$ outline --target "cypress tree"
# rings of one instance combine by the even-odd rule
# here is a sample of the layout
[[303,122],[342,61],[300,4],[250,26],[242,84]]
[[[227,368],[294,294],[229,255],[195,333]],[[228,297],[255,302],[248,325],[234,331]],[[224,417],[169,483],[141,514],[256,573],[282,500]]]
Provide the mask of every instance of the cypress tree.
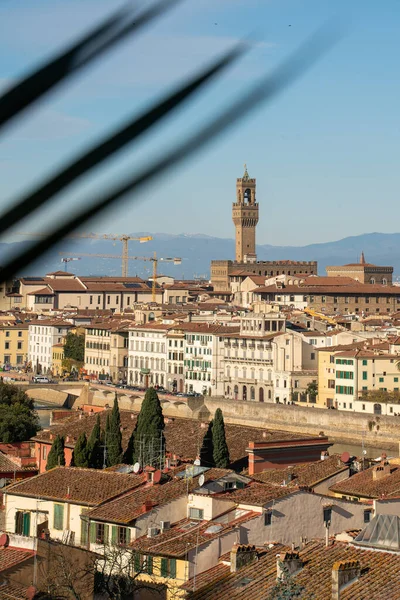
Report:
[[202,446],[200,452],[200,456],[201,466],[210,467],[216,466],[215,465],[213,454],[213,436],[212,432],[213,428],[213,421],[211,421],[208,426],[208,428],[203,438]]
[[230,463],[229,451],[226,440],[224,423],[222,411],[218,408],[215,413],[212,429],[213,447],[213,456],[216,468],[228,468]]
[[87,440],[86,435],[83,431],[79,436],[75,445],[72,457],[73,465],[74,466],[82,468],[87,468],[89,465],[88,459],[88,455]]
[[121,423],[117,395],[115,394],[114,404],[109,422],[109,429],[106,433],[107,461],[109,467],[120,463],[122,458],[122,444]]
[[88,466],[91,468],[96,468],[98,469],[102,467],[103,459],[103,452],[101,446],[102,445],[101,436],[102,434],[100,424],[100,417],[98,413],[96,420],[96,422],[89,437],[87,445],[88,457]]
[[47,459],[46,470],[49,470],[58,466],[65,466],[64,442],[64,438],[59,435],[57,435],[53,443]]
[[165,438],[163,433],[165,426],[161,405],[156,390],[152,387],[147,389],[138,418],[135,430],[133,461],[137,461],[141,462],[141,466],[159,466],[165,454]]

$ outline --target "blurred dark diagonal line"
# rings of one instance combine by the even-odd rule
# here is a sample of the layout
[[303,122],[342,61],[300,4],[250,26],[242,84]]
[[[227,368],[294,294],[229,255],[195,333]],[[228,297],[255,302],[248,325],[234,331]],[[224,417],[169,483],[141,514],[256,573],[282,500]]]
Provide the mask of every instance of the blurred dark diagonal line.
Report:
[[162,0],[137,16],[128,5],[115,13],[73,45],[69,47],[55,58],[36,70],[3,94],[0,98],[0,129],[13,118],[62,81],[99,56],[112,46],[121,41],[128,35],[133,33],[163,14],[182,0]]
[[23,198],[11,202],[12,207],[5,214],[0,216],[0,235],[22,218],[26,217],[43,205],[56,194],[69,185],[80,176],[103,161],[148,130],[164,117],[170,114],[172,110],[176,108],[204,85],[208,81],[227,67],[244,53],[246,46],[243,44],[239,44],[194,77],[187,83],[167,96],[149,110],[131,120],[127,124],[92,148],[87,152],[83,153],[76,159]]
[[271,99],[298,78],[339,40],[339,30],[331,26],[324,26],[305,43],[271,75],[266,76],[247,93],[243,95],[227,109],[211,120],[196,133],[158,159],[149,167],[144,169],[137,175],[129,179],[121,186],[104,194],[97,202],[87,209],[82,211],[59,227],[46,237],[19,254],[8,263],[0,273],[1,281],[9,279],[21,269],[31,263],[57,243],[64,237],[107,208],[123,197],[126,193],[134,191],[145,184],[149,183],[173,166],[183,161],[226,130],[236,122],[238,118],[244,116],[261,103]]

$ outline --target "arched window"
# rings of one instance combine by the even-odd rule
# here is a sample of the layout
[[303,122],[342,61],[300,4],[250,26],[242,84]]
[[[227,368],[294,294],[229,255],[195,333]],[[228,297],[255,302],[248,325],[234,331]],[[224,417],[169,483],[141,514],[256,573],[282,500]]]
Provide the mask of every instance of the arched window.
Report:
[[226,371],[226,375],[229,379],[230,375],[230,366],[227,366]]
[[264,389],[261,387],[259,390],[259,402],[264,402]]
[[260,369],[259,374],[259,380],[262,381],[263,381],[264,373],[262,369]]
[[382,279],[382,284],[385,285],[387,285],[387,279],[385,278]]
[[228,386],[226,390],[226,396],[229,396],[230,394],[230,387]]
[[250,389],[250,400],[254,401],[255,399],[255,388],[252,386]]
[[247,386],[244,385],[243,388],[243,401],[246,401],[247,399]]
[[268,399],[271,400],[272,394],[271,390],[269,388],[268,393]]
[[370,282],[371,284],[375,284],[375,278],[373,277],[371,277]]
[[247,371],[245,367],[243,369],[243,379],[247,379]]
[[271,381],[272,379],[272,371],[270,370],[268,370],[268,381]]
[[236,384],[234,387],[234,399],[237,400],[238,398],[238,394],[239,392],[238,387]]
[[147,356],[145,359],[145,368],[148,369],[149,367],[149,359]]

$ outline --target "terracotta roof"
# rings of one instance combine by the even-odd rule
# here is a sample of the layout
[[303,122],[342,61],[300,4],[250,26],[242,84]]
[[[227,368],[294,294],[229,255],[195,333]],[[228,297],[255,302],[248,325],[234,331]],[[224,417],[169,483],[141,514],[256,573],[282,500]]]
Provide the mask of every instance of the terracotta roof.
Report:
[[6,580],[0,583],[0,600],[27,600],[27,586],[23,586],[17,583],[10,581],[6,579]]
[[295,465],[289,468],[281,469],[269,469],[252,476],[255,480],[266,483],[281,485],[284,480],[288,487],[303,486],[312,487],[332,476],[344,471],[348,470],[348,466],[341,462],[339,455],[333,455],[325,460],[321,460],[316,462],[300,465]]
[[330,489],[332,492],[339,493],[343,495],[363,497],[372,499],[381,498],[382,496],[389,497],[400,497],[400,467],[396,465],[390,465],[390,474],[384,475],[381,479],[373,480],[373,472],[376,467],[372,467],[354,475],[348,479],[334,484]]
[[70,328],[75,326],[68,321],[64,321],[60,319],[39,319],[32,322],[30,322],[29,325],[36,326],[44,326],[63,327],[63,328],[67,327]]
[[388,286],[377,284],[359,284],[354,281],[351,285],[314,285],[309,284],[289,285],[283,285],[283,287],[279,287],[275,284],[267,286],[263,286],[254,290],[254,293],[277,293],[275,294],[292,293],[317,295],[321,294],[326,295],[333,294],[337,295],[341,294],[346,295],[391,295],[400,295],[400,288],[397,286]]
[[46,274],[46,276],[51,276],[64,275],[71,278],[72,277],[74,277],[74,274],[66,271],[58,270],[60,271],[57,271]]
[[81,292],[81,293],[85,291],[85,286],[77,279],[56,279],[46,278],[45,282],[48,287],[53,290],[57,292]]
[[255,506],[261,507],[273,500],[284,497],[299,489],[295,487],[283,487],[275,485],[268,485],[263,483],[251,482],[249,485],[241,489],[236,489],[232,491],[228,490],[220,493],[214,494],[214,497],[239,504]]
[[58,467],[46,472],[9,486],[7,490],[8,494],[57,500],[83,505],[94,506],[104,501],[117,496],[142,484],[144,480],[143,475],[126,474],[100,470],[68,467]]
[[24,561],[31,558],[35,554],[31,551],[9,547],[0,547],[0,573],[15,566]]
[[[260,514],[252,511],[246,511],[246,513],[236,518],[228,519],[224,518],[220,515],[211,521],[200,521],[188,529],[184,527],[191,522],[190,519],[184,519],[176,523],[169,529],[152,538],[143,536],[133,541],[130,545],[133,549],[142,552],[160,556],[181,557],[185,557],[190,549],[198,547],[200,549],[203,544],[207,544],[210,540],[221,537],[226,533],[235,529],[238,525],[256,517],[260,518]],[[216,531],[208,531],[212,525],[219,525]],[[235,515],[235,509],[223,514],[225,518],[227,514]]]
[[[171,479],[165,483],[154,485],[147,485],[126,494],[115,500],[109,502],[96,508],[89,513],[90,519],[118,523],[129,523],[144,513],[143,507],[146,502],[152,507],[147,510],[152,510],[153,507],[159,506],[178,498],[199,487],[198,480],[199,477],[195,477],[188,482],[185,478]],[[218,479],[231,472],[230,470],[212,468],[204,472],[205,482]]]
[[[0,450],[0,473],[8,473],[13,474],[14,472],[18,473],[22,472],[31,471],[37,472],[37,466],[21,466],[14,462],[4,453]],[[32,462],[36,461],[32,457]]]
[[[303,562],[303,568],[292,577],[295,583],[305,588],[304,596],[321,600],[332,598],[332,569],[334,564],[340,561],[358,560],[361,568],[361,576],[340,590],[340,600],[400,600],[400,554],[363,550],[341,542],[333,542],[327,546],[322,541],[311,541],[298,553]],[[271,549],[258,549],[258,559],[231,573],[229,565],[220,564],[196,577],[196,591],[188,594],[187,598],[191,600],[243,600],[244,598],[254,600],[266,600],[276,582],[276,557],[281,551],[292,551],[276,543]],[[193,580],[189,580],[181,588],[188,590],[193,590]]]
[[[196,419],[174,419],[167,422],[165,428],[165,434],[167,450],[181,457],[185,460],[195,460],[208,426],[203,427],[201,422]],[[306,436],[282,431],[268,430],[261,428],[250,427],[225,423],[226,437],[232,463],[248,456],[246,450],[250,441],[259,441],[264,440],[263,435],[267,436],[266,441],[297,440],[300,436],[303,440]],[[76,412],[61,423],[52,426],[51,430],[44,430],[38,433],[34,440],[41,440],[52,443],[51,437],[60,434],[66,439],[65,447],[73,447],[80,433],[84,432],[89,436],[95,423],[97,415],[83,415],[80,419],[80,413]],[[125,449],[132,431],[136,424],[137,414],[121,410],[122,444]],[[102,427],[104,428],[108,411],[99,412]],[[114,394],[110,392],[110,404],[112,403]]]
[[31,296],[40,295],[45,296],[43,295],[49,296],[53,296],[55,295],[54,292],[49,289],[49,288],[46,287],[39,290],[36,290],[28,293],[27,295]]

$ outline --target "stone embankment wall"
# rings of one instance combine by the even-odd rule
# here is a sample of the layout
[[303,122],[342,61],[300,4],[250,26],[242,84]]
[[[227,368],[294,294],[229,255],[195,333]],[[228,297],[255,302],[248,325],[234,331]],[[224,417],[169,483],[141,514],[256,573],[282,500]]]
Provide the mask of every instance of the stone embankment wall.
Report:
[[[317,435],[322,432],[333,440],[358,443],[364,442],[367,446],[378,447],[398,448],[400,440],[400,417],[390,417],[337,411],[311,407],[280,405],[269,403],[234,401],[216,397],[192,398],[184,399],[168,396],[160,396],[164,416],[197,419],[208,421],[213,416],[217,408],[221,408],[226,422],[230,423],[276,430],[282,430],[302,434],[312,434]],[[107,390],[90,390],[86,387],[74,404],[74,408],[84,405],[107,406],[111,407],[114,399],[114,392]],[[139,412],[144,395],[136,392],[132,394],[126,393],[119,394],[119,405],[121,409]]]
[[39,387],[26,387],[24,390],[28,396],[37,402],[51,405],[57,407],[62,407],[71,408],[74,404],[76,398],[80,396],[83,388],[78,388],[65,390],[61,389],[55,389],[48,387],[45,388]]

